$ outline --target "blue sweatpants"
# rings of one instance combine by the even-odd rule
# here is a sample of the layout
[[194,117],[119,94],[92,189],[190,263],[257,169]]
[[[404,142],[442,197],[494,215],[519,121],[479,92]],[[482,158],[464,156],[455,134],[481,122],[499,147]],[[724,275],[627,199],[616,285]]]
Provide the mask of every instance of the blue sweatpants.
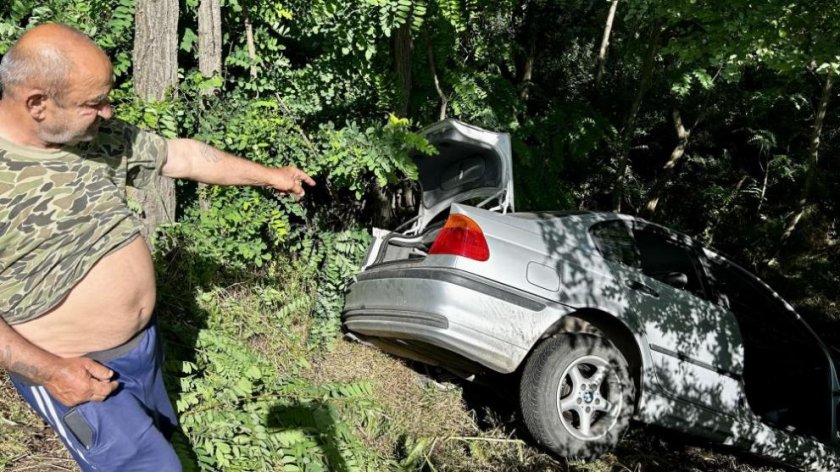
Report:
[[10,376],[17,390],[29,404],[57,433],[83,471],[156,472],[181,471],[181,465],[168,439],[177,425],[176,417],[164,387],[162,373],[162,348],[159,342],[157,328],[154,322],[125,346],[89,355],[114,371],[119,387],[104,402],[90,402],[68,408],[50,396],[46,389],[14,374]]

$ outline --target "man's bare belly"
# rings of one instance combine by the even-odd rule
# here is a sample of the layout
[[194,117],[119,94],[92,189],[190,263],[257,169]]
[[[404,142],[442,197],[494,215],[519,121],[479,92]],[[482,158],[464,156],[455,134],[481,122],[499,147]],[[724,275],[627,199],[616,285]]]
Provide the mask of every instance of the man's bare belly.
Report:
[[47,351],[62,357],[76,357],[88,353],[112,348],[123,344],[147,324],[153,312],[156,294],[153,265],[149,251],[142,237],[137,237],[130,243],[100,260],[72,290],[59,305],[46,314],[31,321],[13,326],[16,331],[30,342]]

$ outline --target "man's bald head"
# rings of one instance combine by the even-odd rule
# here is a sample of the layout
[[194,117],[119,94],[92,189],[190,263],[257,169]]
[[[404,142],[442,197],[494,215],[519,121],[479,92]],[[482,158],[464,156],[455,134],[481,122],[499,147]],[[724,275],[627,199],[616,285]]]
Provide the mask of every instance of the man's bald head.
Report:
[[107,68],[109,75],[111,66],[107,55],[85,34],[71,27],[58,24],[44,24],[31,29],[19,38],[3,57],[0,63],[0,84],[4,93],[14,97],[17,91],[24,88],[37,88],[43,90],[45,94],[57,100],[61,99],[72,78],[86,70]]

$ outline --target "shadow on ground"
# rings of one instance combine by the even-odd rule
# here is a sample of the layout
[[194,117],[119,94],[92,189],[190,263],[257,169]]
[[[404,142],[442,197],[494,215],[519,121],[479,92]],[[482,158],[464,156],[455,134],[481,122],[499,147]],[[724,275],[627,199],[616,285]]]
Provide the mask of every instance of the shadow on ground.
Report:
[[611,472],[683,472],[795,472],[795,469],[732,449],[708,443],[689,436],[637,423],[633,424],[614,452],[603,457],[596,461],[572,463],[544,452],[529,434],[517,410],[519,381],[516,375],[494,375],[469,382],[438,368],[431,368],[415,362],[409,365],[418,373],[443,386],[450,384],[455,385],[462,390],[465,406],[473,412],[478,426],[483,432],[500,429],[503,435],[515,440],[522,440],[533,453],[541,457],[537,460],[531,459],[527,467],[514,460],[498,462],[499,470],[516,471]]

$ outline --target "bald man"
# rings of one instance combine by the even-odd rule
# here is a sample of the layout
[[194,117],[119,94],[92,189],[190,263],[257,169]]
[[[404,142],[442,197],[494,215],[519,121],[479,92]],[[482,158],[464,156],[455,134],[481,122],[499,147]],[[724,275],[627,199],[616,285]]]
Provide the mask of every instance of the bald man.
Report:
[[50,24],[33,28],[22,36],[2,58],[0,68],[0,234],[0,368],[6,369],[21,396],[55,429],[83,470],[114,471],[180,470],[180,464],[167,438],[177,421],[162,384],[161,352],[153,316],[156,294],[152,259],[140,232],[141,224],[126,205],[126,186],[144,187],[158,174],[212,184],[265,186],[300,197],[304,195],[303,184],[314,185],[314,181],[297,167],[267,168],[189,139],[166,140],[113,118],[108,96],[112,86],[112,66],[106,54],[82,33],[63,25]]

